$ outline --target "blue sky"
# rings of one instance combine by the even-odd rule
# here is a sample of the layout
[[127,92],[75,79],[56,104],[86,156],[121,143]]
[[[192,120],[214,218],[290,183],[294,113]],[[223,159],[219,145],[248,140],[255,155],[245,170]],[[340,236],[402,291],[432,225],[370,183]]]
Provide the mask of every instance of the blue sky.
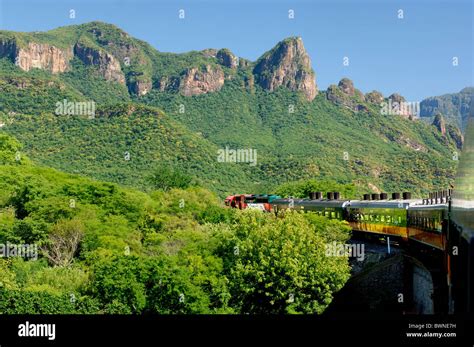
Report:
[[[20,31],[40,31],[62,26],[98,20],[115,24],[134,36],[148,42],[160,51],[175,52],[227,47],[239,56],[254,60],[287,36],[301,36],[311,58],[319,88],[323,89],[345,77],[351,78],[359,89],[366,92],[376,89],[387,95],[397,91],[412,102],[430,96],[453,92],[474,84],[473,59],[473,6],[471,0],[410,0],[406,1],[378,0],[353,1],[345,0],[320,1],[222,0],[194,0],[190,1],[176,0],[161,1],[141,0],[84,0],[80,1],[60,0],[0,0],[0,29]],[[185,20],[180,20],[177,14],[180,9],[185,9]],[[289,8],[295,10],[295,18],[291,20],[287,17]],[[69,19],[69,9],[76,10],[76,19]],[[343,66],[343,57],[349,57],[349,66]],[[457,57],[460,65],[452,66],[453,57]],[[398,18],[399,9],[403,10],[403,19]]]

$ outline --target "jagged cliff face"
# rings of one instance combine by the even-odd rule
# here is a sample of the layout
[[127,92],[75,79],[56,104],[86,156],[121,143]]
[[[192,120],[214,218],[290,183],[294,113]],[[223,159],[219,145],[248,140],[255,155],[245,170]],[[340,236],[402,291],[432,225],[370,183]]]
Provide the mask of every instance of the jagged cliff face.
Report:
[[420,117],[433,117],[439,113],[445,116],[448,122],[456,125],[464,130],[467,122],[471,102],[474,98],[474,87],[468,87],[463,89],[459,93],[447,94],[428,98],[423,100],[420,105]]
[[93,65],[98,67],[99,71],[104,78],[109,81],[113,81],[117,82],[121,84],[125,84],[125,78],[120,65],[119,61],[110,54],[104,51],[99,50],[89,47],[84,46],[80,44],[76,44],[74,48],[74,52],[77,57],[87,65]]
[[[105,26],[94,22],[89,25],[87,31],[100,45],[106,49],[121,67],[122,74],[125,75],[126,83],[130,92],[140,96],[146,95],[152,88],[152,79],[150,74],[145,74],[141,71],[136,71],[135,68],[141,69],[145,68],[151,71],[152,69],[150,61],[142,51],[140,47],[135,40],[122,30],[112,25]],[[115,75],[111,71],[105,75]],[[130,74],[126,74],[127,70],[133,72]],[[119,76],[119,83],[122,83]],[[105,70],[109,70],[106,66]],[[115,81],[115,78],[110,79]]]
[[27,48],[21,48],[18,52],[18,66],[27,72],[32,68],[36,68],[48,70],[54,73],[58,73],[65,72],[69,66],[69,61],[72,56],[72,52],[69,50],[62,50],[56,47],[47,44],[33,43],[29,43]]
[[197,68],[188,69],[179,84],[179,88],[181,93],[186,96],[190,96],[203,94],[220,90],[224,83],[225,79],[224,72],[219,68],[206,65],[205,69],[201,71]]
[[[95,67],[101,76],[108,81],[127,85],[130,94],[142,96],[155,89],[159,92],[181,93],[186,96],[200,95],[219,91],[227,80],[231,80],[239,76],[238,71],[242,72],[242,87],[254,94],[256,84],[269,92],[281,87],[295,91],[302,92],[307,100],[312,101],[318,92],[315,80],[315,74],[311,67],[310,59],[305,49],[301,38],[289,38],[279,43],[256,62],[240,58],[227,49],[208,49],[201,51],[201,59],[195,55],[160,53],[142,41],[136,40],[120,29],[112,25],[98,22],[92,22],[75,26],[77,36],[70,36],[70,26],[66,34],[70,41],[65,44],[64,39],[57,31],[52,35],[11,33],[0,31],[0,57],[7,57],[25,71],[35,68],[44,69],[56,74],[67,71],[71,66],[70,61],[74,56],[78,58],[86,65]],[[54,45],[54,35],[61,36],[61,44],[59,48]],[[18,47],[17,40],[29,42],[26,46]],[[25,35],[26,41],[20,36]]]
[[253,71],[255,75],[257,83],[265,89],[272,91],[281,86],[288,88],[294,91],[302,91],[309,101],[313,100],[317,94],[317,89],[314,72],[311,67],[310,59],[305,49],[301,38],[291,38],[281,42],[272,50],[263,56],[257,63]]
[[69,67],[69,61],[72,56],[71,50],[63,50],[48,44],[31,42],[25,47],[18,47],[15,41],[9,40],[5,41],[0,41],[0,57],[9,57],[20,68],[25,71],[29,71],[33,68],[48,70],[53,73],[58,73],[65,72]]

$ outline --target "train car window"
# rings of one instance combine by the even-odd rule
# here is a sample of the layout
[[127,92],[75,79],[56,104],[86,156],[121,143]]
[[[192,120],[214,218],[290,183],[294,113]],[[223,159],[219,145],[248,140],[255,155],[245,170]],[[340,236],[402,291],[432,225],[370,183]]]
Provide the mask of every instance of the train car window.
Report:
[[381,215],[383,216],[380,216],[380,221],[384,223],[385,223],[385,216]]
[[335,212],[331,212],[331,218],[336,218],[336,213]]

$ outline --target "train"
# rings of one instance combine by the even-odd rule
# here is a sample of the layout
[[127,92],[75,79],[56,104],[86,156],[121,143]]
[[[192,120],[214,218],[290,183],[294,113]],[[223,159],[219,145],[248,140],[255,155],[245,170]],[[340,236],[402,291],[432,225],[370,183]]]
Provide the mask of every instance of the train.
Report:
[[430,194],[428,199],[412,199],[410,192],[398,193],[392,193],[390,200],[387,193],[375,194],[365,194],[362,200],[352,200],[342,199],[339,192],[327,192],[325,196],[320,192],[311,192],[308,198],[283,198],[274,194],[245,194],[228,196],[225,201],[226,206],[242,209],[252,208],[274,213],[278,215],[289,209],[308,212],[312,212],[330,219],[346,220],[354,232],[370,233],[393,237],[402,241],[412,240],[440,250],[445,250],[447,243],[446,239],[448,222],[448,205],[451,195],[450,189]]
[[277,215],[284,214],[288,209],[304,212],[311,212],[324,217],[347,222],[355,235],[367,237],[388,243],[393,243],[409,249],[409,254],[414,254],[428,266],[437,291],[433,295],[439,298],[435,311],[448,313],[461,312],[474,312],[473,302],[474,286],[474,203],[463,200],[463,205],[456,207],[459,202],[454,197],[452,188],[432,193],[425,199],[412,199],[410,192],[392,193],[390,199],[386,193],[376,194],[365,194],[361,200],[342,199],[338,192],[311,192],[308,198],[286,198],[273,194],[244,194],[227,196],[225,204],[229,207],[243,209],[257,209]]

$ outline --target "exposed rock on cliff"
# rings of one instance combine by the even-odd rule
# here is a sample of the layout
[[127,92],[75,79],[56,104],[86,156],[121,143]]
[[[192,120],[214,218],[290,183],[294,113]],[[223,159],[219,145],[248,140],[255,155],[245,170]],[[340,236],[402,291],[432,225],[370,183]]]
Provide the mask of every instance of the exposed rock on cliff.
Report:
[[314,72],[311,67],[310,59],[305,49],[301,38],[289,38],[277,44],[273,49],[262,56],[258,61],[253,71],[255,75],[256,82],[265,89],[272,91],[281,86],[283,86],[291,90],[303,92],[307,100],[312,101],[317,94],[317,89]]
[[68,50],[63,50],[49,44],[30,42],[24,47],[19,47],[14,40],[2,40],[0,43],[0,57],[8,57],[20,68],[25,71],[29,71],[33,68],[37,68],[47,70],[53,73],[65,72],[69,66],[69,61],[72,57],[72,52]]
[[464,140],[461,130],[456,126],[452,124],[447,124],[444,116],[437,114],[434,119],[432,125],[436,127],[439,132],[447,139],[450,138],[455,144],[458,149],[462,148]]
[[362,104],[365,100],[364,94],[359,90],[355,88],[352,81],[347,78],[342,78],[336,87],[336,85],[330,85],[326,91],[326,95],[327,99],[335,103],[335,104],[344,106],[354,111],[367,111],[367,107]]
[[145,80],[136,80],[128,83],[129,90],[134,94],[141,96],[145,95],[152,89],[152,85],[151,81]]
[[201,51],[203,55],[207,58],[215,58],[217,54],[217,50],[212,48],[208,48],[210,49],[205,49]]
[[341,79],[338,85],[338,86],[344,94],[351,95],[349,96],[354,96],[355,94],[355,89],[352,80],[351,80],[347,78],[342,78],[344,79]]
[[[152,89],[152,80],[151,78],[152,64],[149,58],[144,53],[143,47],[140,43],[133,39],[125,32],[119,28],[113,25],[99,22],[93,22],[82,25],[87,33],[85,36],[79,39],[87,41],[88,37],[92,36],[93,42],[97,42],[102,48],[113,56],[121,65],[121,69],[126,78],[127,87],[131,93],[139,95],[144,95]],[[117,75],[118,79],[122,79]],[[89,46],[87,43],[85,46]]]
[[437,114],[434,119],[433,123],[432,124],[440,131],[443,136],[446,136],[446,124],[445,120],[443,116],[439,114]]
[[204,94],[210,92],[214,92],[220,90],[224,83],[225,78],[224,73],[220,68],[211,66],[207,64],[203,72],[197,68],[193,68],[187,69],[184,75],[181,80],[179,89],[183,95],[188,96]]
[[104,51],[97,49],[85,46],[79,43],[74,46],[74,53],[84,64],[88,65],[92,65],[97,67],[100,73],[106,80],[110,81],[114,81],[125,85],[125,78],[123,73],[119,61],[115,57],[108,53]]
[[220,64],[224,66],[232,69],[236,69],[238,65],[238,60],[236,56],[231,52],[227,49],[222,49],[217,52],[217,53],[216,57],[219,63]]
[[374,90],[366,94],[365,97],[366,101],[370,103],[379,105],[384,101],[384,97],[383,96],[380,92]]
[[397,93],[393,93],[387,98],[393,103],[397,103],[399,104],[406,101],[404,97]]

